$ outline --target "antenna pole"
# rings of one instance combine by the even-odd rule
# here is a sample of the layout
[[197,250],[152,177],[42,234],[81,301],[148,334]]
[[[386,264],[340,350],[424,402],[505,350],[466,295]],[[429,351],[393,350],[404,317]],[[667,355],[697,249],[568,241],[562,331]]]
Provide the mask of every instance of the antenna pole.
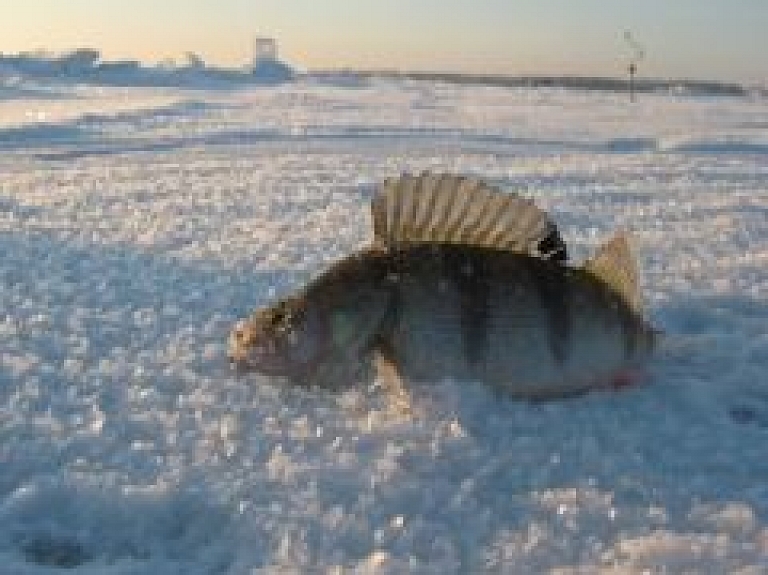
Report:
[[629,92],[630,102],[634,103],[635,99],[635,78],[637,71],[637,64],[645,57],[645,51],[641,45],[635,40],[629,30],[625,30],[624,35],[624,39],[632,51],[630,62],[628,67],[629,75]]

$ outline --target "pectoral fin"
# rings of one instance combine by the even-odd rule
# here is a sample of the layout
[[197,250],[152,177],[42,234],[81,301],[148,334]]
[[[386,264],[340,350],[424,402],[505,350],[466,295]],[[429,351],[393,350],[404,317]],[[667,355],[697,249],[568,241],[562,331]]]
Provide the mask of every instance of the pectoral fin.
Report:
[[375,372],[372,353],[383,332],[387,330],[392,317],[396,312],[393,300],[393,293],[389,290],[356,290],[351,288],[348,294],[344,294],[343,301],[334,303],[327,311],[329,319],[328,345],[323,357],[314,364],[312,373],[308,374],[307,380],[309,385],[333,389],[349,387],[371,378]]
[[411,413],[412,407],[411,397],[392,351],[391,345],[385,340],[379,340],[372,349],[374,365],[378,382],[388,397],[390,408],[400,413]]

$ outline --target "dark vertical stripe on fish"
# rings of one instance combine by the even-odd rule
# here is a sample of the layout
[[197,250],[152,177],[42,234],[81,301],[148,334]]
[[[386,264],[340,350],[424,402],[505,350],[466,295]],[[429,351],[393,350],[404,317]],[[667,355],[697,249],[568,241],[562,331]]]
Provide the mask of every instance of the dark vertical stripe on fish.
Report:
[[567,289],[568,285],[565,271],[562,267],[540,260],[530,259],[528,267],[535,285],[537,293],[548,317],[549,329],[549,342],[553,357],[562,364],[566,359],[568,343],[571,331]]
[[483,265],[482,258],[471,258],[461,252],[445,251],[442,256],[448,276],[453,280],[458,290],[460,310],[460,322],[464,352],[468,365],[477,365],[484,360],[488,349],[490,304],[489,299],[490,293],[487,272]]
[[618,310],[620,317],[620,322],[624,339],[624,345],[625,357],[628,359],[634,356],[637,349],[638,343],[637,339],[638,335],[637,324],[637,320],[627,309],[620,305],[620,301],[615,301],[614,304]]

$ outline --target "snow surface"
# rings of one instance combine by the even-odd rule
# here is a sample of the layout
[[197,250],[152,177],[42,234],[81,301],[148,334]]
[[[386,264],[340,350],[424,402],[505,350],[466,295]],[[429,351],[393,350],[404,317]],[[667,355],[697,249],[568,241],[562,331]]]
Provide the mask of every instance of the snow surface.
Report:
[[[4,90],[0,105],[0,572],[11,574],[269,573],[273,572],[442,573],[766,573],[768,567],[768,106],[765,100],[646,94],[633,105],[620,95],[557,90],[518,90],[385,81],[350,88],[305,83],[229,92],[85,87]],[[236,377],[225,360],[225,341],[233,322],[370,240],[368,202],[375,182],[400,172],[426,169],[468,173],[527,194],[552,213],[577,257],[584,257],[618,227],[633,231],[651,317],[667,331],[667,343],[651,367],[647,386],[534,405],[498,397],[476,382],[442,382],[413,392],[409,411],[395,407],[375,385],[337,394],[286,389],[260,376]]]

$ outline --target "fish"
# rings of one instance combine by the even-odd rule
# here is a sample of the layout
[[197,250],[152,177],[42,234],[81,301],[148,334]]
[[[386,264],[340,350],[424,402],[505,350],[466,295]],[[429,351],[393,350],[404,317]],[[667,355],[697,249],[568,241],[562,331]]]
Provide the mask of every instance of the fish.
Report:
[[579,266],[569,263],[567,247],[554,221],[530,199],[502,190],[473,177],[427,172],[385,180],[376,190],[371,205],[373,240],[370,245],[340,259],[298,291],[256,311],[236,323],[229,337],[228,356],[236,369],[287,380],[298,385],[342,389],[386,370],[411,386],[449,378],[460,381],[480,381],[513,398],[537,400],[579,395],[594,389],[620,386],[638,372],[653,353],[658,333],[645,317],[636,266],[627,232],[619,232]]

